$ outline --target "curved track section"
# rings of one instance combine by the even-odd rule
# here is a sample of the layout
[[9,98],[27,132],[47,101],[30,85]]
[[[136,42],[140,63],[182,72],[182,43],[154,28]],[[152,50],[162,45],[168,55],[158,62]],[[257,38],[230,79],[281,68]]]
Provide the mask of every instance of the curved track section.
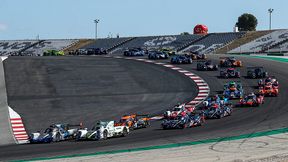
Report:
[[[73,142],[64,142],[46,145],[28,145],[1,147],[0,157],[6,159],[21,159],[37,157],[43,157],[59,155],[64,155],[82,153],[88,153],[111,150],[125,149],[149,146],[190,141],[195,141],[213,138],[232,136],[242,134],[246,134],[284,127],[287,127],[288,117],[287,119],[288,112],[287,105],[288,87],[287,83],[288,70],[287,63],[282,63],[253,58],[237,57],[244,62],[244,66],[259,66],[263,65],[270,73],[278,78],[280,85],[280,94],[278,98],[265,98],[265,104],[258,108],[236,108],[232,116],[218,120],[208,120],[204,126],[190,129],[178,130],[160,130],[160,122],[153,122],[150,128],[135,131],[125,138],[115,138],[107,141],[91,142],[81,142],[77,143]],[[229,80],[218,78],[219,72],[200,72],[196,71],[196,65],[194,62],[193,65],[179,65],[179,67],[187,71],[191,71],[207,81],[210,87],[210,92],[213,94],[220,92],[223,88],[223,84]],[[244,86],[245,92],[256,91],[257,80],[247,79],[241,76],[240,80]],[[218,55],[209,57],[218,64]],[[245,75],[246,69],[244,68],[240,68],[242,74]],[[179,74],[175,72],[173,76]]]
[[[187,77],[194,81],[197,86],[198,90],[198,94],[197,95],[193,100],[186,103],[182,103],[185,104],[187,107],[192,106],[196,106],[198,105],[208,97],[210,91],[209,86],[206,82],[206,81],[202,79],[202,78],[195,74],[190,71],[188,71],[174,65],[172,65],[168,63],[159,62],[146,59],[143,59],[139,58],[139,59],[131,57],[125,57],[117,56],[113,58],[132,60],[141,61],[148,63],[159,65],[178,71],[178,72],[183,74]],[[110,56],[105,56],[108,57],[112,57]]]

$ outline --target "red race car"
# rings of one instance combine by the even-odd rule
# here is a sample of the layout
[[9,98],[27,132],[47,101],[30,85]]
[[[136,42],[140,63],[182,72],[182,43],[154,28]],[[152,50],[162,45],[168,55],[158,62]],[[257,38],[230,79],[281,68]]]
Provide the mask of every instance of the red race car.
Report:
[[279,93],[278,86],[274,86],[270,84],[267,85],[263,87],[261,85],[259,88],[259,93],[265,96],[276,96],[274,97],[278,96]]
[[264,95],[262,94],[255,95],[254,93],[250,93],[250,94],[246,96],[242,99],[239,102],[236,106],[241,107],[247,106],[250,107],[254,106],[252,107],[261,106],[259,105],[264,104]]

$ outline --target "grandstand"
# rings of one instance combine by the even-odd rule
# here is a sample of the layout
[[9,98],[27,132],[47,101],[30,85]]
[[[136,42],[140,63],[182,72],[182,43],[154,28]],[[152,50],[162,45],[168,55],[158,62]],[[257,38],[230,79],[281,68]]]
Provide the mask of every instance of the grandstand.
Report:
[[28,47],[30,47],[34,44],[38,42],[37,40],[17,40],[7,41],[3,40],[5,41],[0,41],[0,55],[2,56],[9,55],[19,52],[19,51],[24,49]]
[[202,39],[199,41],[194,43],[186,48],[182,50],[182,52],[189,51],[196,51],[200,53],[210,53],[214,51],[219,48],[223,47],[224,46],[233,40],[241,38],[245,33],[245,32],[232,32],[228,33],[215,33],[209,34],[206,38]]
[[17,41],[19,40],[11,41],[0,41],[0,54],[1,56],[8,55],[21,55],[38,56],[42,56],[43,52],[46,50],[62,50],[78,42],[78,40],[74,39],[57,39],[53,40],[31,40]]
[[212,33],[205,35],[198,35],[194,34],[186,35],[177,35],[155,36],[132,37],[118,38],[103,38],[95,40],[93,39],[61,39],[39,40],[14,40],[8,41],[6,40],[0,41],[0,55],[5,56],[10,55],[41,56],[45,50],[63,50],[67,53],[71,50],[75,50],[81,48],[87,49],[88,48],[104,48],[111,54],[117,54],[121,53],[128,48],[141,47],[145,49],[151,49],[168,48],[173,49],[180,53],[188,51],[197,51],[200,53],[229,53],[233,54],[238,53],[267,53],[271,52],[275,53],[280,52],[288,52],[288,30],[281,29],[283,30],[260,31],[250,32],[238,32],[216,33]]
[[280,43],[276,45],[272,48],[271,49],[267,49],[267,51],[265,52],[270,53],[281,53],[288,52],[288,40],[284,40],[286,41]]
[[203,36],[199,35],[168,35],[166,36],[155,36],[139,37],[135,38],[135,39],[120,46],[112,52],[115,53],[122,53],[125,49],[130,48],[137,47],[141,47],[146,49],[150,49],[167,48],[174,49],[176,50],[182,46],[186,43],[197,39]]
[[105,38],[97,39],[97,40],[92,42],[92,43],[87,45],[81,48],[103,48],[107,50],[109,50],[114,47],[127,42],[131,40],[132,39],[134,38],[132,37],[128,37],[124,38]]
[[249,31],[244,35],[240,38],[233,41],[215,51],[215,53],[221,54],[226,53],[231,50],[236,48],[242,45],[250,42],[256,39],[272,32],[272,30],[266,30],[262,31]]
[[254,40],[250,42],[240,46],[228,52],[229,53],[261,53],[266,51],[269,49],[273,48],[273,46],[280,44],[288,39],[288,30],[276,30],[272,32]]

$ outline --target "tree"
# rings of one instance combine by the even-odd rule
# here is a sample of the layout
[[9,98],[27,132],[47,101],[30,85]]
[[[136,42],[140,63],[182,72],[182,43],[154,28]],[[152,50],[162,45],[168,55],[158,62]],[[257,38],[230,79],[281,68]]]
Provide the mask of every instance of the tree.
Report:
[[239,29],[239,31],[256,31],[256,29],[258,22],[257,18],[253,15],[248,13],[246,13],[242,14],[239,18],[238,16],[238,23],[237,21],[236,25]]
[[181,35],[189,35],[189,32],[183,32],[181,33],[179,34]]

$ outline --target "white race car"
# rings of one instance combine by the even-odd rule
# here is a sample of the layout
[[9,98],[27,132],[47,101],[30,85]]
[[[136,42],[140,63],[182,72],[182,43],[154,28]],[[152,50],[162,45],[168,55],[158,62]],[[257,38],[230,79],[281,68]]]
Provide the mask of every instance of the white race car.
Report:
[[88,128],[83,129],[79,129],[76,134],[76,140],[98,140],[102,139],[106,140],[108,138],[113,137],[117,137],[122,136],[122,137],[126,136],[129,132],[129,127],[125,126],[121,125],[123,124],[118,124],[114,122],[116,121],[105,121],[107,122],[101,121],[97,121],[95,125],[96,126],[93,126],[91,130],[86,129]]

